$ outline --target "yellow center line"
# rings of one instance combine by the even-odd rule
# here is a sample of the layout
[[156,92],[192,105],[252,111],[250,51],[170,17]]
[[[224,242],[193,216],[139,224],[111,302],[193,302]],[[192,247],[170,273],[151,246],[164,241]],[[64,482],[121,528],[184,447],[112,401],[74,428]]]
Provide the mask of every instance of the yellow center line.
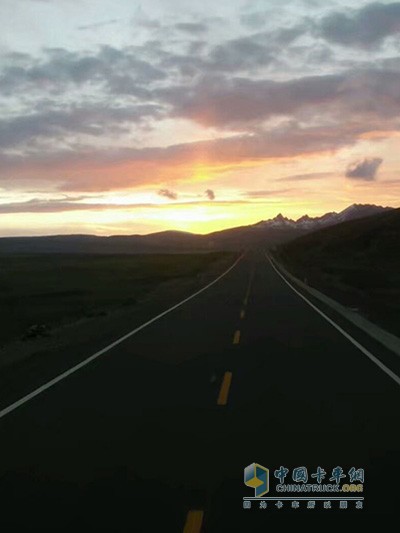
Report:
[[240,337],[241,333],[240,330],[239,330],[235,331],[235,332],[233,340],[233,344],[236,345],[240,343]]
[[245,309],[242,309],[240,314],[240,318],[243,319],[244,319],[245,315]]
[[251,272],[248,285],[243,303],[245,307],[247,306],[249,298],[252,285],[255,273],[255,268],[254,266]]
[[227,371],[224,375],[219,394],[217,402],[218,405],[226,405],[227,403],[230,388],[232,379],[232,373],[233,372]]
[[183,533],[200,533],[201,531],[203,520],[204,515],[204,511],[200,510],[190,510],[187,515]]

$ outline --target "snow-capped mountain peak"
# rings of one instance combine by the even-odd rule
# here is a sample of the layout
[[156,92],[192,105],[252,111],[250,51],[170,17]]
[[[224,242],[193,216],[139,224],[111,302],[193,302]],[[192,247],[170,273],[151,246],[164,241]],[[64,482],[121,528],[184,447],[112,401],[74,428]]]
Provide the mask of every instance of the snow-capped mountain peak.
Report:
[[353,204],[338,213],[334,212],[330,212],[318,217],[311,217],[306,214],[295,221],[284,216],[280,212],[278,215],[271,219],[259,222],[255,226],[259,228],[263,228],[267,227],[280,229],[291,228],[306,230],[312,230],[336,224],[342,222],[368,216],[391,209],[393,208],[366,204]]

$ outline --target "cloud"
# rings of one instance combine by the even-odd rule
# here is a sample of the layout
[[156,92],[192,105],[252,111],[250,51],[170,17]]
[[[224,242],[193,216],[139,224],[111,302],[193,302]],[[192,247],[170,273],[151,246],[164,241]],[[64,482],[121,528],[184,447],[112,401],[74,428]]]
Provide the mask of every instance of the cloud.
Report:
[[248,28],[253,29],[259,29],[263,27],[267,22],[271,12],[265,11],[255,11],[257,12],[246,13],[242,14],[239,19],[242,25]]
[[209,200],[214,200],[215,198],[215,194],[213,190],[209,189],[208,188],[205,192],[205,194]]
[[48,153],[42,150],[25,154],[15,153],[0,153],[0,178],[5,185],[11,180],[15,187],[17,180],[28,180],[32,182],[49,182],[53,188],[64,191],[102,191],[136,187],[144,184],[161,183],[167,180],[174,183],[194,177],[199,161],[202,161],[207,174],[212,177],[236,168],[238,164],[252,167],[263,164],[272,158],[290,158],[300,155],[309,155],[317,153],[332,152],[355,143],[359,135],[365,131],[365,126],[351,123],[343,124],[340,129],[335,126],[305,127],[293,122],[262,132],[251,134],[244,134],[212,140],[178,144],[164,147],[133,148],[129,147],[113,148],[97,148],[77,145],[56,151],[52,148]]
[[266,66],[272,63],[274,59],[273,50],[267,47],[264,43],[253,37],[243,37],[232,39],[220,45],[215,46],[210,52],[206,66],[211,70],[232,72],[240,70],[252,69],[256,67]]
[[191,87],[180,85],[154,90],[153,94],[166,104],[172,106],[171,115],[192,120],[206,127],[228,128],[241,130],[258,126],[264,121],[277,116],[295,117],[301,114],[308,120],[328,118],[329,122],[337,122],[338,126],[350,117],[363,122],[374,122],[373,118],[381,120],[392,120],[397,117],[400,103],[400,94],[398,90],[400,83],[400,71],[381,68],[366,68],[346,71],[339,74],[330,74],[315,76],[306,76],[279,81],[268,79],[252,79],[248,77],[229,77],[220,73],[201,76]]
[[195,33],[199,34],[204,33],[208,31],[208,27],[206,24],[202,23],[187,22],[185,23],[177,23],[173,26],[180,31],[191,34]]
[[338,100],[341,86],[345,78],[341,75],[313,76],[281,82],[262,79],[256,80],[245,78],[229,78],[219,75],[206,75],[189,90],[184,86],[172,88],[161,89],[155,92],[167,103],[173,105],[173,115],[188,118],[206,126],[223,127],[240,127],[253,123],[257,123],[275,115],[288,115],[306,106],[316,106]]
[[331,13],[322,18],[317,26],[317,33],[328,41],[345,46],[350,46],[370,48],[379,44],[388,36],[400,33],[400,2],[386,4],[375,2],[348,13],[337,12]]
[[158,191],[158,195],[169,199],[171,200],[175,200],[178,198],[178,194],[176,192],[166,189],[162,189]]
[[[313,37],[322,38],[328,42],[335,44],[369,49],[378,46],[388,37],[400,33],[400,2],[385,3],[379,2],[373,2],[359,8],[333,11],[313,20],[304,17],[301,23],[290,28],[275,31],[276,36],[279,32],[282,36],[275,41],[280,41],[283,46],[288,44],[293,40],[302,35],[308,35]],[[248,29],[259,30],[269,22],[275,13],[270,10],[242,14],[239,21]],[[273,34],[270,30],[270,41],[274,38]]]
[[[150,40],[139,46],[127,46],[120,48],[104,45],[93,51],[70,51],[63,48],[47,48],[39,58],[20,53],[18,58],[9,56],[9,60],[0,71],[0,94],[13,97],[17,94],[60,94],[89,85],[93,95],[94,89],[102,89],[106,94],[131,95],[144,99],[152,99],[151,87],[160,83],[171,81],[171,66],[181,70],[183,76],[193,76],[197,73],[224,72],[231,74],[238,71],[257,69],[262,66],[268,66],[275,62],[283,45],[291,42],[305,31],[301,25],[270,32],[262,32],[223,41],[208,47],[208,51],[204,52],[207,43],[204,39],[197,43],[188,38],[187,45],[188,53],[173,53],[168,45],[167,37],[161,35],[161,40]],[[176,32],[182,32],[195,36],[201,36],[212,24],[205,19],[201,22],[176,23],[172,26],[162,26],[156,21],[157,27],[169,34],[172,27],[172,33],[177,39]],[[104,25],[117,23],[120,19],[115,19],[83,26],[79,29],[93,29]]]
[[242,193],[245,196],[249,198],[261,198],[275,196],[292,192],[294,191],[292,189],[284,188],[286,189],[268,190],[263,190],[249,191]]
[[275,179],[277,180],[275,181],[305,181],[330,177],[334,176],[334,174],[329,172],[318,172],[314,173],[310,173],[302,174],[291,175]]
[[[177,117],[191,120],[203,126],[249,132],[264,128],[263,122],[279,116],[299,120],[312,121],[316,119],[330,123],[338,128],[351,118],[362,125],[362,131],[372,131],[376,129],[394,129],[398,127],[397,119],[400,102],[400,68],[392,67],[348,71],[335,75],[307,76],[280,81],[273,81],[269,79],[254,79],[209,73],[193,79],[189,84],[183,83],[151,89],[147,87],[139,87],[129,74],[110,77],[107,90],[119,95],[135,95],[137,103],[132,105],[127,98],[119,101],[118,105],[110,100],[109,96],[92,101],[83,100],[75,105],[43,99],[35,104],[31,104],[25,113],[13,114],[0,121],[0,147],[17,147],[37,137],[53,140],[63,139],[72,134],[84,134],[94,137],[105,134],[117,135],[128,131],[129,126],[141,124],[145,121]],[[197,64],[181,58],[180,69],[190,75]],[[198,69],[203,68],[199,60]],[[175,57],[176,66],[180,59]]]
[[58,199],[45,200],[37,198],[32,199],[24,202],[13,202],[0,204],[0,214],[25,213],[46,213],[70,211],[93,210],[103,210],[113,208],[121,208],[120,204],[116,206],[112,204],[83,203],[72,200]]
[[[72,199],[67,200],[61,199],[49,199],[45,200],[38,198],[34,198],[24,202],[12,202],[0,204],[0,215],[23,213],[53,213],[75,211],[106,211],[110,210],[115,211],[131,211],[134,209],[155,209],[160,210],[171,209],[171,205],[166,203],[162,204],[158,203],[128,203],[122,204],[85,202],[75,201]],[[198,206],[206,206],[210,204],[205,201],[191,201],[182,202],[174,202],[173,208],[179,207]],[[219,206],[228,206],[249,204],[250,202],[243,200],[225,200],[214,203]]]
[[375,179],[378,170],[384,159],[377,157],[374,158],[365,158],[361,160],[351,163],[347,168],[345,175],[347,178],[358,179],[367,181],[371,181]]
[[179,69],[183,75],[189,75],[193,78],[196,74],[205,75],[212,73],[224,73],[232,76],[235,72],[250,71],[272,64],[275,60],[278,43],[274,42],[274,37],[266,32],[227,40],[220,43],[207,47],[207,40],[191,41],[186,45],[190,53],[184,54],[178,54],[162,50],[159,65],[170,73],[171,66]]
[[122,19],[109,19],[111,20],[102,21],[100,22],[87,25],[82,25],[77,28],[81,31],[92,30],[100,28],[118,23]]
[[[85,53],[71,52],[61,48],[47,49],[45,57],[41,60],[31,57],[29,64],[25,59],[24,63],[7,65],[0,71],[0,93],[6,96],[12,95],[16,92],[36,91],[42,94],[52,92],[62,93],[76,86],[81,86],[89,83],[93,86],[102,86],[110,93],[118,92],[118,87],[123,87],[122,93],[127,94],[142,90],[153,82],[165,79],[167,74],[146,61],[138,58],[138,51],[133,46],[119,49],[108,46],[102,46],[96,53]],[[130,86],[128,91],[128,81]]]
[[151,117],[156,118],[161,112],[161,107],[154,105],[146,104],[123,107],[114,107],[103,105],[90,105],[78,107],[73,106],[67,109],[53,108],[46,109],[30,114],[0,120],[0,148],[15,147],[28,142],[37,143],[39,139],[49,139],[53,140],[66,138],[72,134],[83,134],[97,137],[101,135],[121,133],[129,131],[129,124],[139,123],[145,118]]
[[[191,177],[195,166],[202,160],[211,175],[217,176],[239,164],[252,166],[274,159],[334,151],[354,144],[361,135],[371,132],[394,130],[400,126],[398,111],[400,104],[400,63],[379,61],[357,65],[356,60],[342,62],[337,70],[330,64],[318,70],[319,75],[304,75],[303,66],[296,63],[297,75],[291,69],[304,49],[313,50],[313,44],[299,43],[296,59],[285,56],[285,70],[274,70],[287,45],[309,31],[309,22],[298,14],[298,24],[293,18],[286,26],[219,41],[212,39],[197,42],[199,48],[189,46],[193,41],[184,35],[190,23],[213,29],[212,23],[205,18],[198,22],[157,22],[157,27],[168,28],[168,38],[162,32],[140,46],[113,47],[104,45],[92,51],[69,51],[62,48],[46,49],[41,57],[10,53],[0,73],[0,93],[10,97],[10,106],[0,122],[0,178],[6,183],[19,180],[49,182],[58,190],[111,190],[151,183],[155,189],[166,183],[174,188],[174,182]],[[155,121],[177,118],[194,122],[193,130],[197,139],[198,125],[220,131],[221,138],[212,130],[213,141],[174,143],[173,135],[165,148],[165,129],[161,130],[162,146],[140,147],[147,141],[139,135],[144,127],[152,127]],[[280,178],[289,181],[318,178],[304,175]],[[356,19],[360,10],[347,11],[345,16]]]

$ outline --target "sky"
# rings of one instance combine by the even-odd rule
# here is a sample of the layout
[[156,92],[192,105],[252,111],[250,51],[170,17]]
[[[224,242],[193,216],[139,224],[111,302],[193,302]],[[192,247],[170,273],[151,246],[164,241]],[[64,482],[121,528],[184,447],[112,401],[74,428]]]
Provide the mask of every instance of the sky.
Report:
[[354,203],[370,203],[400,207],[400,2],[371,2],[364,0],[219,0],[145,0],[0,0],[0,236],[88,233],[100,235],[146,233],[170,229],[203,233],[269,219],[281,213],[295,220],[303,215],[317,216],[329,211],[339,211]]

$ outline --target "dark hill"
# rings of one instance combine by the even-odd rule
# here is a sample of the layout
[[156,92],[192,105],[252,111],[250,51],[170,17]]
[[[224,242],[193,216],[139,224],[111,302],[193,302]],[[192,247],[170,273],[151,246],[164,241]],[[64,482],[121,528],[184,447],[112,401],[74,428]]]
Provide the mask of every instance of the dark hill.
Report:
[[400,208],[365,218],[346,222],[308,234],[278,247],[277,256],[293,273],[302,279],[306,278],[309,284],[347,305],[359,308],[362,313],[400,335]]
[[0,238],[0,254],[15,253],[78,253],[101,254],[168,253],[222,251],[236,251],[256,246],[263,246],[277,244],[311,232],[323,227],[335,225],[345,220],[362,218],[377,212],[390,212],[391,208],[372,205],[355,204],[338,213],[332,212],[319,217],[312,218],[305,215],[296,221],[286,218],[280,214],[274,218],[262,221],[252,225],[233,228],[202,235],[179,231],[166,231],[154,233],[147,235],[135,235],[103,237],[88,235],[65,235],[37,237],[18,237]]

